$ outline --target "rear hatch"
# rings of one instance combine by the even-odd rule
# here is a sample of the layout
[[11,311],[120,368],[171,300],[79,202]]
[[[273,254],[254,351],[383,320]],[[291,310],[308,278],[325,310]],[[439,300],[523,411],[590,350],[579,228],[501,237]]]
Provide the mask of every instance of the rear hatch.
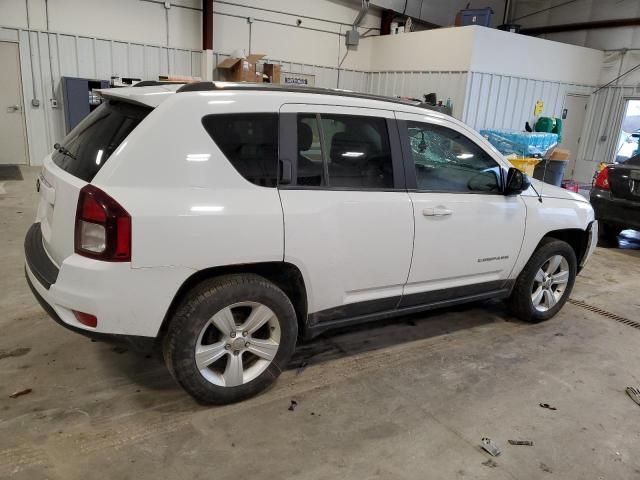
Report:
[[636,156],[631,158],[624,163],[616,164],[609,167],[609,180],[612,197],[617,198],[640,202],[640,156]]
[[153,109],[152,107],[122,100],[115,97],[106,100],[71,131],[51,154],[45,158],[43,168],[37,182],[40,195],[37,218],[41,226],[44,247],[51,258],[58,266],[74,252],[74,237],[76,209],[80,190],[92,180],[127,137]]

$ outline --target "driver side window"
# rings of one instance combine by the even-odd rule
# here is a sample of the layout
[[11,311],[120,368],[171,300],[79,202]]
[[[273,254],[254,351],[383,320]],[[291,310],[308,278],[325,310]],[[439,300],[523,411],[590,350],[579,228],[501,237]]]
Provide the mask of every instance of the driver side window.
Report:
[[499,193],[501,189],[501,168],[490,155],[468,138],[459,132],[442,126],[421,122],[407,121],[407,126],[410,150],[415,168],[417,185],[417,190],[458,193]]

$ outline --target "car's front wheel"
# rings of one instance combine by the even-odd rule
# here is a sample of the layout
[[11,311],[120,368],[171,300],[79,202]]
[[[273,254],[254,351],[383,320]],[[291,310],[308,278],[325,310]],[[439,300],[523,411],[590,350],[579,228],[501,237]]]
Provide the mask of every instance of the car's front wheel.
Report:
[[224,404],[236,402],[257,394],[274,382],[291,357],[295,348],[297,336],[297,322],[294,308],[285,293],[275,285],[262,277],[251,274],[234,274],[205,281],[190,291],[182,301],[170,322],[163,344],[165,361],[171,373],[181,386],[198,401],[204,404]]
[[577,262],[575,253],[572,247],[564,241],[551,238],[544,238],[517,279],[509,301],[509,306],[512,313],[522,320],[534,323],[546,320],[554,316],[562,307],[569,297],[575,281],[577,270]]

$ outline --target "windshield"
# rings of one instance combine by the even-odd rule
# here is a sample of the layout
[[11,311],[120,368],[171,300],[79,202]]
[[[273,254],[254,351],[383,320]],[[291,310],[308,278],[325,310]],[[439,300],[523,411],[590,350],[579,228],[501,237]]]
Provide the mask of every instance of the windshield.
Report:
[[65,138],[52,156],[54,163],[67,172],[85,181],[90,182],[106,162],[110,156],[124,140],[152,110],[151,108],[112,100],[103,103],[78,124]]

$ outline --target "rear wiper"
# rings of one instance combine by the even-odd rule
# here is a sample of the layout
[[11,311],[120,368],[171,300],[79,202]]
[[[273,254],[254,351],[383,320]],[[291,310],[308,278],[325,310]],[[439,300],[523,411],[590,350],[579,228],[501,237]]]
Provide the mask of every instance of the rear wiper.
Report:
[[60,144],[59,143],[55,143],[53,147],[55,150],[75,160],[76,160],[76,158],[70,151]]

